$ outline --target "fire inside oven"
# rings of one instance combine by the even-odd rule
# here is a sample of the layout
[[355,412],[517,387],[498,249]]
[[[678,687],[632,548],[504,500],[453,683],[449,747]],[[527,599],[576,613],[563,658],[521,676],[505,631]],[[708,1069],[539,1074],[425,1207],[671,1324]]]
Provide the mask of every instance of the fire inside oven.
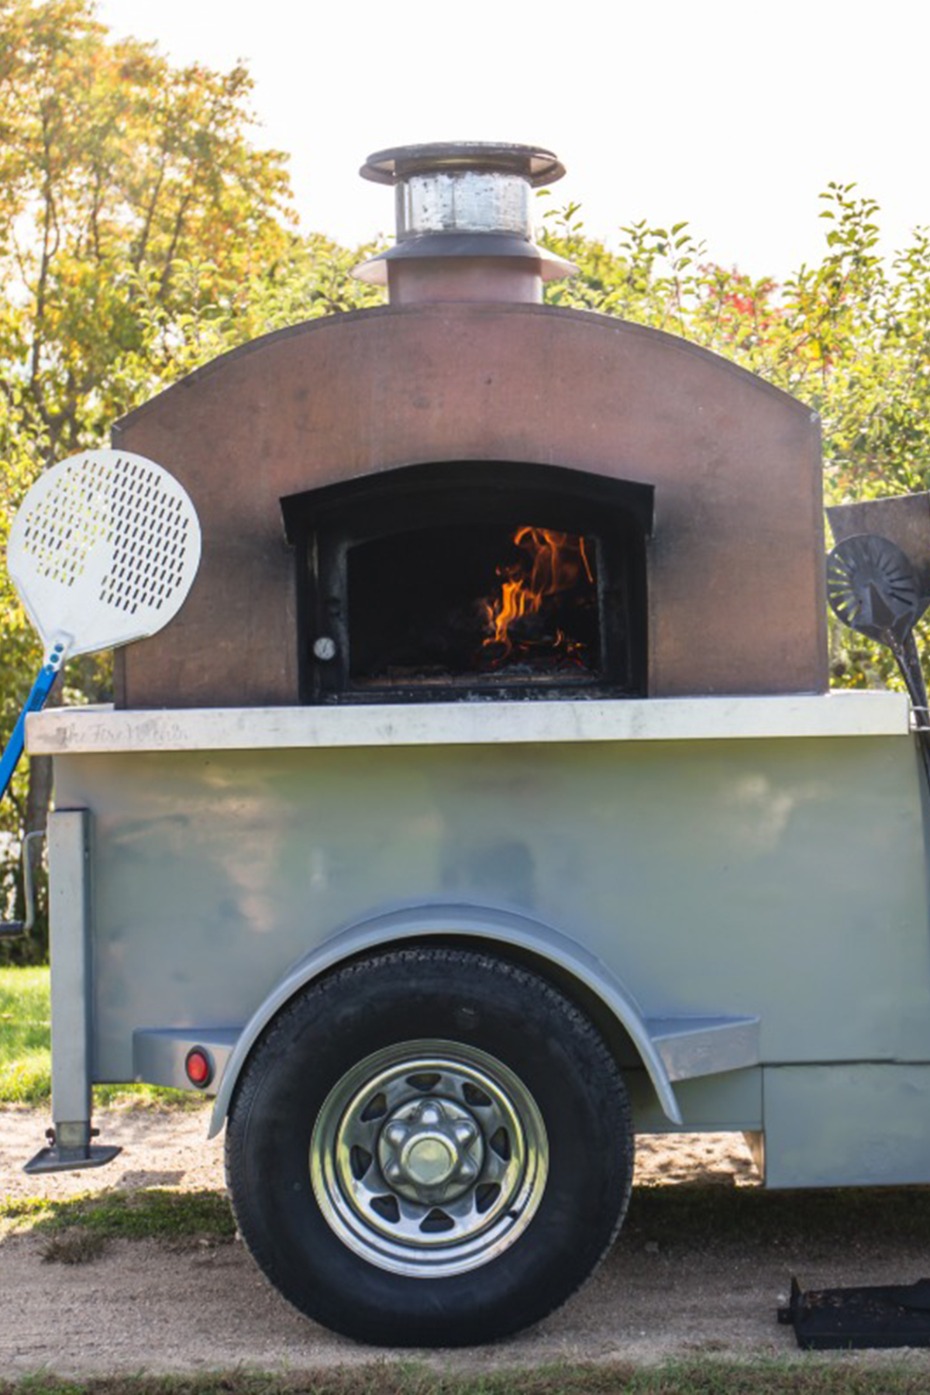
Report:
[[598,611],[596,539],[526,523],[511,527],[449,524],[424,533],[404,533],[357,544],[347,554],[347,591],[352,641],[348,672],[353,686],[406,685],[410,683],[469,683],[479,678],[490,683],[576,681],[602,672]]
[[437,700],[473,696],[641,695],[645,689],[644,541],[651,527],[652,489],[563,469],[469,462],[456,465],[416,466],[313,491],[282,501],[289,539],[297,546],[299,639],[303,700],[311,702]]

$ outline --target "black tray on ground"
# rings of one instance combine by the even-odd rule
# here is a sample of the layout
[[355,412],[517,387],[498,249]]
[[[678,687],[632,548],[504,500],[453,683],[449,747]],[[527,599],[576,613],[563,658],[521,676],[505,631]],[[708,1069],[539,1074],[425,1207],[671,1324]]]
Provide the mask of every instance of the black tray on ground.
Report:
[[850,1349],[930,1346],[930,1279],[922,1279],[910,1285],[827,1289],[802,1292],[796,1278],[792,1278],[789,1306],[778,1310],[778,1322],[794,1326],[798,1345],[803,1349]]

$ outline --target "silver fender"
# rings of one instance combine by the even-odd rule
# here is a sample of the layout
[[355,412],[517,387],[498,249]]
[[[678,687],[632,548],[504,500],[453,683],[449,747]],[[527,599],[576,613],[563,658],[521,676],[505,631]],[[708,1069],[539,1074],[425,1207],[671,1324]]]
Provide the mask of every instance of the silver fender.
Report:
[[409,940],[452,936],[496,942],[524,949],[568,972],[600,998],[625,1029],[636,1048],[655,1089],[662,1111],[675,1126],[684,1123],[671,1082],[672,1078],[636,999],[598,958],[558,930],[517,913],[472,906],[428,905],[389,912],[357,923],[341,931],[298,962],[279,983],[245,1025],[230,1056],[216,1096],[208,1137],[214,1137],[223,1127],[236,1081],[257,1039],[276,1014],[304,987],[342,962],[368,951]]

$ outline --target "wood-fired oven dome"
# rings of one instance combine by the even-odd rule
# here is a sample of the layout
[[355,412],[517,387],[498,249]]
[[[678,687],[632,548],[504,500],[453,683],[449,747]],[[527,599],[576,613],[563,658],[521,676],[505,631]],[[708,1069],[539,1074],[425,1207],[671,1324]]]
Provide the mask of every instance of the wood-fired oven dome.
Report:
[[295,567],[282,520],[281,499],[411,466],[480,463],[483,481],[493,462],[562,469],[653,488],[655,517],[652,537],[644,537],[644,692],[653,696],[819,692],[828,686],[822,571],[821,469],[817,418],[802,404],[707,351],[663,333],[594,314],[526,304],[438,303],[389,307],[312,321],[268,335],[210,363],[123,419],[113,431],[114,445],[159,460],[188,488],[202,520],[204,551],[200,575],[183,612],[167,631],[126,651],[118,658],[117,701],[128,707],[288,705],[308,699],[302,681]]

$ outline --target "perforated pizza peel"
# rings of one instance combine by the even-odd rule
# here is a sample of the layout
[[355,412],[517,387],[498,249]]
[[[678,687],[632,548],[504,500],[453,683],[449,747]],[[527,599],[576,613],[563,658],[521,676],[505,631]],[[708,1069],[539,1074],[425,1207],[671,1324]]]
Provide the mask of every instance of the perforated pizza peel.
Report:
[[164,468],[141,456],[113,450],[98,450],[71,457],[45,471],[26,496],[10,530],[6,565],[25,609],[42,640],[45,652],[43,665],[0,761],[0,798],[6,791],[23,748],[26,715],[42,708],[66,659],[121,645],[155,634],[175,616],[190,590],[200,560],[201,536],[196,512],[186,491]]

